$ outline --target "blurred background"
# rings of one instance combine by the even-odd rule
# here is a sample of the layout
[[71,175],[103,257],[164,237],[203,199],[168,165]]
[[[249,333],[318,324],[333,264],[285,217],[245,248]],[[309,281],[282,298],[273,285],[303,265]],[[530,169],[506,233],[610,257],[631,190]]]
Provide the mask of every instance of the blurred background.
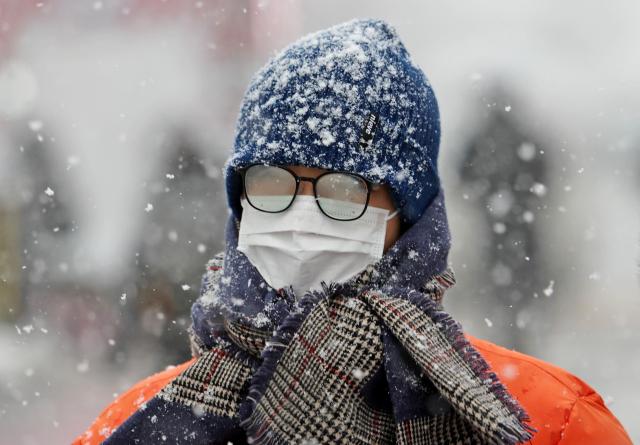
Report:
[[197,296],[206,261],[221,249],[227,212],[220,171],[230,149],[240,101],[252,74],[283,46],[306,33],[357,17],[383,18],[395,26],[408,49],[432,83],[441,108],[443,130],[440,163],[453,239],[450,260],[458,279],[444,303],[468,332],[560,365],[593,385],[635,440],[639,442],[640,378],[640,198],[640,3],[632,1],[440,1],[140,0],[66,1],[0,0],[0,428],[5,444],[67,443],[83,431],[113,397],[141,378],[190,357],[187,335],[190,305]]

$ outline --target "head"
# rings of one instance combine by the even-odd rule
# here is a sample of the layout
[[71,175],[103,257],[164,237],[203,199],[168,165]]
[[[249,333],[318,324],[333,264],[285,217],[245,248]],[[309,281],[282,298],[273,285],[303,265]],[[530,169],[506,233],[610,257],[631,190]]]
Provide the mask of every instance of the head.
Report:
[[[392,210],[399,209],[399,215],[387,222],[385,252],[404,230],[416,222],[435,197],[440,187],[437,165],[440,137],[440,120],[436,98],[424,73],[413,61],[393,28],[382,20],[361,19],[350,21],[303,37],[280,52],[255,74],[245,94],[237,122],[233,154],[224,167],[228,202],[232,213],[239,221],[242,217],[242,180],[238,170],[255,162],[287,166],[301,176],[316,176],[325,171],[345,171],[359,175],[375,186],[370,192],[371,206]],[[312,183],[304,182],[300,194],[311,194]]]

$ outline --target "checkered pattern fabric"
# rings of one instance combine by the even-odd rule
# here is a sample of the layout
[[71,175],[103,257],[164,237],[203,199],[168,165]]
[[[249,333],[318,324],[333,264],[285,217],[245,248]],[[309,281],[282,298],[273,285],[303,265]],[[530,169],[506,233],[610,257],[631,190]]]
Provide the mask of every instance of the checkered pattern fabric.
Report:
[[370,292],[361,296],[391,331],[433,383],[442,395],[451,402],[458,413],[474,427],[474,429],[489,439],[494,438],[498,443],[502,433],[501,429],[506,426],[515,431],[519,428],[519,422],[490,388],[482,382],[469,365],[454,348],[434,320],[417,306],[402,298],[392,298],[376,292]]
[[[451,444],[512,443],[509,438],[520,433],[522,428],[519,420],[475,372],[452,345],[437,323],[415,304],[403,298],[392,298],[377,292],[366,292],[355,298],[336,297],[321,299],[310,312],[286,347],[282,344],[270,345],[267,349],[283,349],[274,370],[252,413],[242,424],[256,443],[265,444],[293,443],[386,444]],[[371,408],[362,398],[362,388],[383,364],[382,326],[387,327],[454,410],[445,414],[412,419],[397,424],[388,412]],[[453,281],[452,270],[430,280],[431,285],[449,285]],[[437,298],[430,303],[436,308]]]
[[256,437],[262,443],[299,443],[305,441],[311,442],[351,444],[393,443],[394,422],[389,414],[367,406],[359,392],[374,372],[382,365],[383,351],[379,321],[362,300],[339,298],[321,301],[305,320],[292,341],[283,353],[264,394],[257,405],[251,417],[245,424],[247,428],[256,430]]
[[[440,307],[441,307],[443,298],[445,291],[456,283],[455,275],[453,270],[449,265],[445,271],[432,277],[428,278],[419,290]],[[371,264],[349,281],[349,285],[355,287],[359,291],[365,288],[373,281],[373,277],[376,273],[376,267]]]
[[161,390],[157,397],[169,402],[178,403],[191,408],[197,412],[210,414],[215,416],[230,417],[236,416],[241,399],[241,390],[247,382],[251,374],[251,368],[231,356],[228,352],[221,348],[214,348],[200,356],[198,360],[168,385]]
[[227,334],[232,341],[237,345],[254,356],[259,357],[268,340],[272,336],[269,331],[257,329],[248,325],[225,319],[223,323]]

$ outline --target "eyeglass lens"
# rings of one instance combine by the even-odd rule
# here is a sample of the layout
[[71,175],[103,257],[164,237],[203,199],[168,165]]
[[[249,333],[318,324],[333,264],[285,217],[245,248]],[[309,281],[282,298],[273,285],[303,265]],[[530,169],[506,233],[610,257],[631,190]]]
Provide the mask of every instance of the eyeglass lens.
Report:
[[245,173],[245,177],[244,181],[246,197],[251,205],[260,210],[267,212],[280,212],[287,208],[293,201],[296,189],[296,181],[294,176],[287,170],[273,166],[261,165],[255,165],[248,168]]
[[341,173],[330,173],[322,176],[317,180],[316,189],[318,203],[323,212],[333,218],[343,220],[355,219],[361,216],[365,209],[367,204],[367,184],[359,177]]
[[[342,220],[350,220],[359,218],[364,212],[367,205],[368,187],[366,182],[358,176],[337,172],[323,174],[317,180],[315,189],[317,196],[317,202],[321,210],[331,218]],[[250,204],[259,210],[267,212],[281,212],[288,208],[293,201],[296,189],[296,180],[294,175],[287,170],[276,166],[262,165],[254,165],[245,170],[245,194]]]

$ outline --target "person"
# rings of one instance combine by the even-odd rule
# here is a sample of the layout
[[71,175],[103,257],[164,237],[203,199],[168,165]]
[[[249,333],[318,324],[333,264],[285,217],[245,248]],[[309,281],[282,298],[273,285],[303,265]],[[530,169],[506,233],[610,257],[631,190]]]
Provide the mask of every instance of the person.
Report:
[[451,240],[437,162],[440,142],[440,118],[435,94],[423,71],[413,61],[393,27],[381,20],[355,19],[303,37],[275,56],[254,76],[245,94],[237,123],[234,150],[224,167],[229,212],[225,250],[207,263],[199,298],[192,307],[190,334],[193,359],[145,379],[117,398],[74,443],[79,444],[184,443],[229,444],[254,443],[435,444],[518,443],[543,444],[631,444],[627,433],[593,388],[567,371],[536,358],[507,349],[464,333],[460,324],[445,312],[442,302],[446,290],[455,284],[455,275],[448,259]]

